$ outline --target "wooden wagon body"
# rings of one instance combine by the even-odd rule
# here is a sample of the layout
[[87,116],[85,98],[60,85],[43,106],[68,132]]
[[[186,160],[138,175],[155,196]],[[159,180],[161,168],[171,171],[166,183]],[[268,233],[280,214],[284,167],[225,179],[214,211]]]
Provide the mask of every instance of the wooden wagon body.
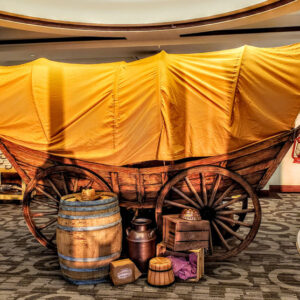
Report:
[[31,232],[41,244],[50,248],[55,248],[55,230],[56,216],[58,209],[59,198],[64,194],[79,191],[83,188],[91,187],[104,190],[110,190],[118,194],[121,207],[129,209],[154,209],[157,223],[160,228],[163,214],[173,213],[187,207],[194,207],[200,211],[202,218],[209,220],[211,225],[211,246],[209,260],[223,260],[245,249],[254,238],[259,227],[261,215],[257,192],[263,188],[270,178],[300,132],[300,127],[294,129],[233,152],[211,157],[194,158],[171,162],[149,162],[141,164],[122,167],[104,165],[85,161],[54,156],[17,145],[4,139],[0,140],[0,148],[9,160],[20,176],[27,185],[23,205],[24,216]]

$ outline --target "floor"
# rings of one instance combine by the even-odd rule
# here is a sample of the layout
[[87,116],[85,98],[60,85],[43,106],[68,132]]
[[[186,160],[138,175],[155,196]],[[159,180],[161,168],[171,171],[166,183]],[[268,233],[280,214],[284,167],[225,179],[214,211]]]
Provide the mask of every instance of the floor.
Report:
[[166,299],[170,300],[177,299],[278,299],[286,300],[300,299],[300,255],[297,251],[296,244],[296,236],[300,226],[300,194],[279,194],[280,197],[272,199],[261,199],[263,217],[260,229],[255,239],[248,248],[237,256],[221,263],[206,263],[205,277],[198,283],[175,283],[172,287],[162,288],[154,288],[147,285],[145,278],[141,278],[135,283],[118,287],[114,287],[109,283],[95,285],[77,286],[68,283],[61,277],[57,257],[54,253],[44,248],[37,243],[28,231],[22,216],[20,204],[0,204],[0,299],[84,299]]

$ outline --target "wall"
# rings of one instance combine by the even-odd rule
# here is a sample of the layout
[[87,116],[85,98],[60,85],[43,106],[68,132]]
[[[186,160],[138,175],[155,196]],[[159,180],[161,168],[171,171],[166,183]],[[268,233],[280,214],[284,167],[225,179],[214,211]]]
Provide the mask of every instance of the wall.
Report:
[[[285,185],[299,186],[300,188],[300,164],[294,163],[293,164],[293,160],[291,156],[292,152],[292,146],[284,158],[280,165],[277,169],[264,189],[269,189],[270,185],[280,185],[287,186]],[[300,124],[300,114],[299,114],[294,126],[299,126]]]

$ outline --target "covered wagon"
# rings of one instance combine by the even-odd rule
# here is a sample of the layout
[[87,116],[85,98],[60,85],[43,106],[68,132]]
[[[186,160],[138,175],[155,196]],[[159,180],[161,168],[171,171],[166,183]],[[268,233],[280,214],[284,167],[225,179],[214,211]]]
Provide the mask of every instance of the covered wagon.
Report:
[[162,227],[162,216],[192,207],[198,209],[203,219],[209,220],[211,229],[211,248],[207,260],[223,260],[244,250],[254,238],[260,225],[261,213],[257,192],[264,187],[300,132],[300,128],[294,128],[294,122],[300,110],[300,44],[290,46],[265,49],[246,46],[237,49],[201,54],[169,54],[162,52],[152,57],[129,63],[122,62],[90,65],[62,63],[41,59],[21,65],[0,68],[0,148],[9,160],[27,185],[23,203],[24,216],[29,229],[38,241],[45,246],[55,249],[55,230],[59,201],[63,195],[78,192],[84,188],[92,187],[97,190],[112,191],[118,194],[121,208],[137,210],[147,209],[155,217],[158,228]]

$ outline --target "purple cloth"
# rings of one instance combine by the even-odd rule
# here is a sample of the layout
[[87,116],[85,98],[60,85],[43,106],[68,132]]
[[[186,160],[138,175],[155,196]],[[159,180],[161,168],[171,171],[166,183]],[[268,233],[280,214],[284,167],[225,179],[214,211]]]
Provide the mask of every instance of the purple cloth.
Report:
[[197,273],[197,256],[195,253],[191,253],[190,255],[189,253],[189,257],[188,262],[184,257],[180,257],[168,256],[168,258],[170,258],[172,262],[172,266],[173,270],[175,276],[178,277],[183,280],[187,280],[187,279],[196,277]]

